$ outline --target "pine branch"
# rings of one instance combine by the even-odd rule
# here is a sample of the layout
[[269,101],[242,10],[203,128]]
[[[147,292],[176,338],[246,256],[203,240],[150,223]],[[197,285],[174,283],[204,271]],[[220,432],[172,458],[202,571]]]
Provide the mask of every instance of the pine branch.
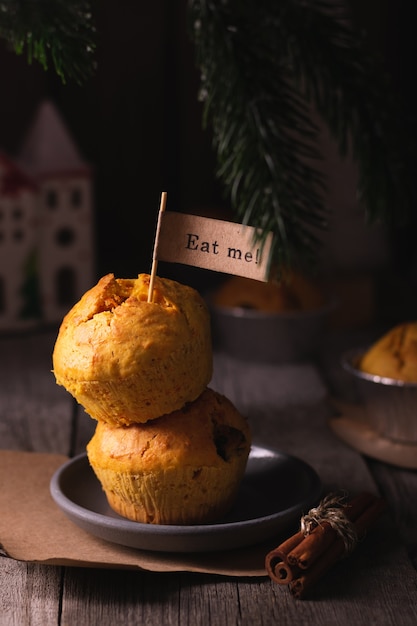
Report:
[[318,130],[311,121],[310,106],[314,105],[338,143],[342,155],[350,148],[359,168],[359,187],[369,219],[393,219],[405,216],[414,202],[414,178],[410,166],[413,162],[405,152],[407,143],[386,84],[359,37],[349,25],[348,16],[343,2],[287,0],[231,0],[227,2],[212,0],[190,0],[189,7],[198,64],[201,70],[201,92],[204,126],[211,124],[218,165],[217,175],[223,181],[238,220],[273,232],[275,236],[274,258],[280,264],[297,255],[312,260],[317,252],[319,231],[326,226],[324,199],[325,182],[318,172]]
[[87,0],[35,0],[0,0],[0,37],[8,42],[17,54],[26,54],[29,63],[37,60],[46,71],[51,65],[64,84],[69,78],[81,83],[93,73],[95,65],[94,56],[96,45],[96,35],[92,13],[92,2]]
[[349,15],[343,3],[321,1],[314,4],[291,2],[291,14],[287,19],[289,42],[297,42],[289,52],[292,64],[297,68],[297,78],[303,80],[306,88],[306,96],[311,99],[336,140],[343,156],[350,147],[359,168],[359,183],[358,190],[370,221],[381,219],[400,222],[407,217],[416,200],[414,179],[415,143],[409,137],[414,134],[414,123],[400,108],[400,102],[395,100],[393,87],[374,56],[369,52],[363,37],[349,26]]
[[[326,225],[325,182],[316,165],[321,158],[318,148],[319,131],[311,119],[311,104],[317,110],[336,140],[343,155],[351,151],[359,170],[359,189],[368,218],[372,220],[400,221],[416,204],[414,175],[415,151],[414,126],[397,107],[390,88],[358,35],[349,25],[349,15],[342,0],[189,0],[189,16],[193,30],[197,62],[201,70],[201,91],[204,126],[211,124],[218,165],[217,173],[230,197],[237,220],[276,234],[274,255],[278,264],[287,263],[295,256],[314,259],[319,243],[320,232]],[[64,83],[69,77],[81,83],[93,72],[96,35],[92,14],[94,0],[0,0],[0,37],[8,41],[19,54],[26,53],[29,61],[38,60],[46,70],[51,64]]]

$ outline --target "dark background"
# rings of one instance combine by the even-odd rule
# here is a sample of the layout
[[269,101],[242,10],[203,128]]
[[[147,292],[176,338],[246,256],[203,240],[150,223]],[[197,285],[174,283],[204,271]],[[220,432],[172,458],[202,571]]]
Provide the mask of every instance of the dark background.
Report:
[[202,131],[201,112],[197,98],[198,74],[195,68],[193,49],[187,35],[186,2],[157,1],[146,3],[129,0],[117,2],[100,0],[97,20],[99,33],[98,68],[94,77],[81,87],[73,83],[63,85],[52,71],[45,72],[35,63],[29,67],[24,58],[7,51],[3,42],[0,48],[0,147],[13,155],[19,148],[40,100],[46,96],[55,102],[85,159],[93,165],[95,172],[96,219],[99,275],[111,271],[120,276],[128,276],[149,270],[155,224],[162,190],[168,191],[168,209],[180,208],[185,211],[196,205],[218,205],[219,189],[213,180],[214,159],[208,134]]
[[[82,155],[94,168],[97,259],[97,277],[109,272],[126,277],[150,270],[154,232],[161,191],[168,191],[168,209],[226,215],[229,208],[214,174],[215,164],[209,131],[202,130],[201,106],[197,99],[199,76],[195,64],[193,47],[187,33],[187,1],[157,0],[145,3],[134,0],[99,0],[97,20],[99,33],[98,70],[94,77],[81,87],[72,83],[63,85],[51,70],[46,72],[36,64],[29,66],[24,57],[18,57],[0,41],[0,148],[12,155],[17,153],[39,102],[46,96],[54,101],[73,135]],[[415,44],[410,0],[350,0],[358,26],[368,31],[370,43],[382,59],[407,109],[414,111]],[[389,258],[394,282],[399,275],[412,290],[417,287],[411,267],[415,260],[416,220],[412,226],[389,234]]]

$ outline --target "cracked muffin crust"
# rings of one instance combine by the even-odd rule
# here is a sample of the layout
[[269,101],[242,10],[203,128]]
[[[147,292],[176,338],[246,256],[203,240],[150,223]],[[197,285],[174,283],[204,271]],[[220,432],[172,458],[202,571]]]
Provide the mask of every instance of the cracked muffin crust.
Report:
[[150,276],[142,273],[135,279],[116,279],[113,274],[108,274],[86,293],[64,318],[58,334],[53,353],[53,370],[57,383],[65,387],[94,419],[120,425],[145,422],[181,408],[187,402],[195,400],[207,386],[212,377],[212,352],[209,315],[205,302],[196,290],[172,280],[155,277],[152,303],[147,301]]

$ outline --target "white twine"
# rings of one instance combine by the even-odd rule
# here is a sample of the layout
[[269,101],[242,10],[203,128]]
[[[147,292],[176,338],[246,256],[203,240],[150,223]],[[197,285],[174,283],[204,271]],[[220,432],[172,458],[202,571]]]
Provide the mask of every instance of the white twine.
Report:
[[341,538],[343,542],[346,554],[352,552],[358,541],[358,535],[352,522],[348,520],[342,509],[345,503],[343,497],[335,494],[329,494],[321,501],[317,507],[313,508],[305,515],[301,519],[301,532],[306,536],[310,534],[316,527],[326,522],[335,530]]

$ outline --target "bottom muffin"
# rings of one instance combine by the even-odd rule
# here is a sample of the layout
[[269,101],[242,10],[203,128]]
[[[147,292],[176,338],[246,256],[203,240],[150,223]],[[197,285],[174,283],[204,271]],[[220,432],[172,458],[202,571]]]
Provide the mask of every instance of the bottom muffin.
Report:
[[210,389],[206,389],[195,401],[187,404],[182,409],[145,423],[126,426],[115,426],[102,422],[98,422],[95,433],[86,448],[89,461],[105,493],[110,506],[114,511],[128,519],[144,523],[163,524],[198,524],[216,521],[226,514],[232,506],[245,471],[251,443],[250,430],[247,421],[227,398]]

